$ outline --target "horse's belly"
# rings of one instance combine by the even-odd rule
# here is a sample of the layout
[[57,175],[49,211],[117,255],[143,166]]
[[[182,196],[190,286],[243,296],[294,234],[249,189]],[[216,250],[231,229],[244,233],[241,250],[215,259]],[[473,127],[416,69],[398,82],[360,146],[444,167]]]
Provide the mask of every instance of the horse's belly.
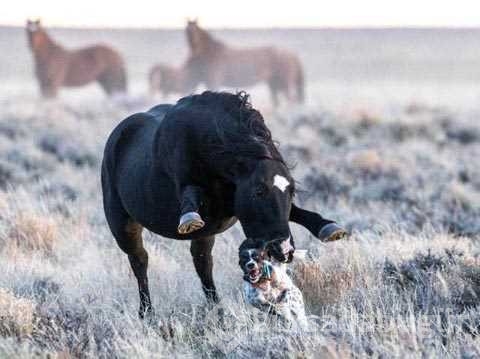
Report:
[[194,239],[213,235],[224,231],[233,225],[236,221],[236,217],[229,217],[226,211],[214,205],[200,208],[200,214],[205,222],[205,227],[193,233],[186,235],[180,235],[177,230],[181,213],[180,204],[176,194],[176,190],[174,184],[169,177],[165,175],[157,179],[155,186],[145,182],[144,176],[140,175],[145,169],[140,168],[132,168],[128,181],[132,184],[125,184],[119,188],[120,196],[123,200],[123,205],[132,218],[141,224],[142,226],[150,231],[165,237],[177,239]]
[[74,55],[71,55],[68,64],[64,82],[64,86],[81,86],[89,83],[95,81],[103,69],[103,65],[96,61],[95,57],[88,53],[79,52]]
[[78,68],[74,68],[70,67],[65,77],[64,84],[65,86],[70,87],[82,86],[87,84],[96,80],[98,74],[93,70],[85,71]]
[[229,54],[219,60],[219,64],[214,64],[217,68],[212,71],[223,71],[223,76],[225,85],[235,87],[253,86],[259,82],[267,80],[272,69],[266,56],[263,52],[259,53],[256,51],[231,51]]
[[225,72],[225,85],[233,87],[239,87],[252,86],[259,82],[263,80],[262,76],[260,75],[258,71],[253,64],[252,66],[247,66],[235,68],[235,67],[231,68],[227,68]]
[[162,221],[148,224],[142,223],[143,226],[150,231],[164,237],[181,240],[190,240],[212,236],[223,232],[235,224],[237,220],[236,217],[227,218],[207,219],[205,221],[205,226],[201,229],[186,235],[179,234],[177,229],[178,223],[178,218],[174,219],[167,224]]

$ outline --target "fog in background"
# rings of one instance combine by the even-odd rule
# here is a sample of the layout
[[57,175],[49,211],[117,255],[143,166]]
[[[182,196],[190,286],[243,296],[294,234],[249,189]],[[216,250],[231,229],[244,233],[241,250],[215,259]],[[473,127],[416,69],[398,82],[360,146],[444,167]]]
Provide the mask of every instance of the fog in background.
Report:
[[[285,30],[277,29],[245,30],[212,30],[213,35],[233,46],[249,46],[272,45],[289,49],[298,54],[305,66],[308,104],[318,105],[353,106],[377,106],[385,102],[385,97],[391,102],[425,101],[434,104],[472,105],[478,101],[480,90],[480,29],[349,29]],[[70,49],[94,43],[107,43],[117,48],[126,59],[131,92],[138,95],[145,95],[147,88],[147,73],[157,61],[180,67],[187,57],[187,45],[184,30],[126,30],[49,28],[46,22],[46,29],[56,41]],[[35,95],[38,87],[33,76],[33,59],[27,45],[26,34],[24,28],[0,27],[0,88],[0,97],[21,94]],[[66,96],[104,96],[94,83],[86,88],[61,90]],[[263,100],[268,94],[263,84],[251,89],[253,96]]]

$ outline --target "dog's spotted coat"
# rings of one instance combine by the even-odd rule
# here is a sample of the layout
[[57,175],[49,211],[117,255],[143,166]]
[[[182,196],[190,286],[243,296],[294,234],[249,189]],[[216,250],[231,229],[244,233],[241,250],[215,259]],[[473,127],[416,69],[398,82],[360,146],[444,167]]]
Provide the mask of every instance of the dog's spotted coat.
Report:
[[262,269],[262,275],[259,280],[255,283],[245,280],[244,285],[244,293],[246,302],[263,311],[272,312],[280,316],[291,324],[297,323],[301,329],[306,329],[308,325],[307,319],[305,313],[303,297],[301,292],[298,287],[294,284],[286,272],[286,265],[278,263],[273,263],[263,260],[259,265]]

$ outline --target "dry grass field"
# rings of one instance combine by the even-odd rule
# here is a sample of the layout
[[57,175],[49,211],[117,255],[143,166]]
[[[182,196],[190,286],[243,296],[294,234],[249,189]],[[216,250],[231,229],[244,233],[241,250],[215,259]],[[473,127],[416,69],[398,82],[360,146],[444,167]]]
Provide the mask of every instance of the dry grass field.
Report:
[[[308,332],[293,332],[244,305],[241,292],[242,280],[236,253],[243,238],[239,225],[216,238],[214,275],[223,301],[218,307],[208,308],[190,259],[189,244],[144,233],[150,260],[149,272],[152,297],[159,321],[149,327],[137,319],[138,293],[126,256],[117,247],[105,223],[101,201],[99,166],[106,138],[115,125],[128,114],[145,109],[159,100],[145,97],[147,68],[157,60],[172,63],[186,54],[181,33],[160,33],[167,41],[155,47],[154,32],[100,33],[102,40],[111,41],[127,53],[133,98],[128,101],[108,101],[96,87],[64,91],[58,100],[40,101],[35,89],[23,32],[18,29],[0,29],[0,48],[7,49],[7,37],[18,51],[2,60],[0,94],[0,326],[0,357],[70,358],[83,357],[257,357],[455,357],[480,357],[480,247],[478,242],[480,230],[480,111],[479,100],[480,43],[478,31],[425,33],[408,32],[306,32],[304,48],[292,34],[285,35],[286,46],[299,51],[309,73],[308,104],[271,110],[264,87],[251,88],[253,105],[261,109],[286,159],[295,166],[293,173],[300,189],[296,201],[346,225],[352,233],[351,239],[328,244],[320,243],[301,227],[291,225],[298,249],[308,250],[305,260],[295,260],[291,267],[295,281],[303,291],[311,326]],[[259,34],[218,33],[228,39],[251,43],[280,41],[282,35],[274,31]],[[57,36],[74,44],[84,43],[96,33],[57,29]]]

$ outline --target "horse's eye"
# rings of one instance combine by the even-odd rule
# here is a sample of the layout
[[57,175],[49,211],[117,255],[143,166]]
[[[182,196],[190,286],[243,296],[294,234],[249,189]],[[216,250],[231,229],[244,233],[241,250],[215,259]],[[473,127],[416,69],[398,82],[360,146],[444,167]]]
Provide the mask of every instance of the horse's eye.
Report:
[[290,187],[289,190],[290,195],[293,197],[295,196],[295,188],[294,190],[293,186],[288,186]]

